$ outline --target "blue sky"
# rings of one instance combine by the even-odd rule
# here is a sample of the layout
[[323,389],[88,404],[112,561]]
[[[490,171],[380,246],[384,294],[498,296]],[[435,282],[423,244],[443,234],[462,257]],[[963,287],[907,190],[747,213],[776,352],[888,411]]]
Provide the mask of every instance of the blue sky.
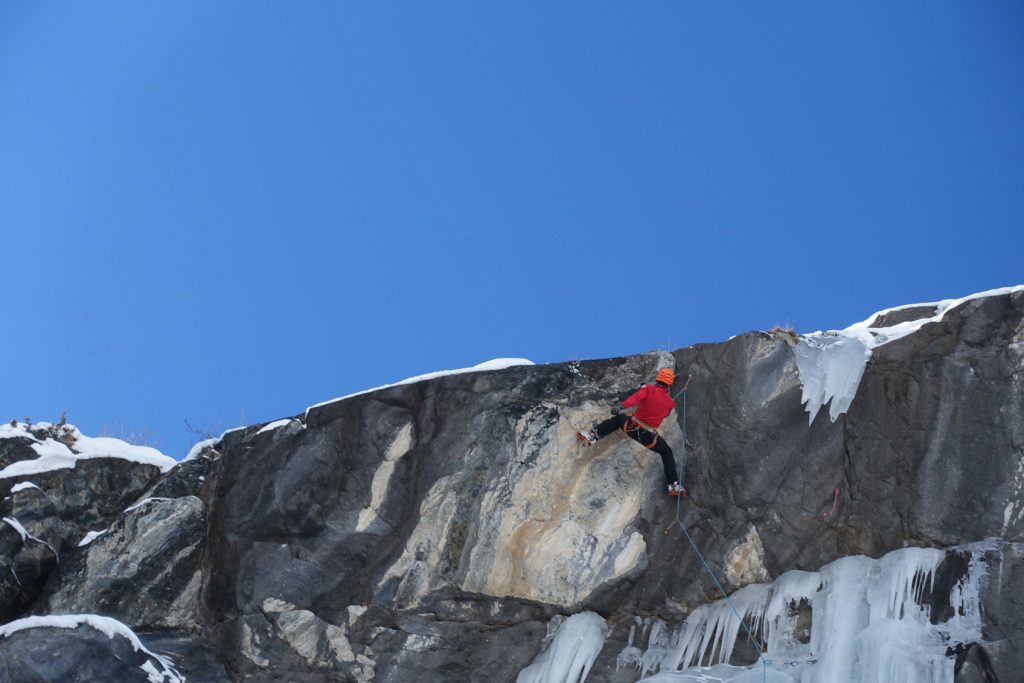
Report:
[[787,322],[801,331],[843,327],[887,306],[946,298],[1024,282],[1024,4],[1004,2],[542,3],[100,2],[0,4],[0,230],[6,244],[0,280],[4,300],[0,418],[56,419],[62,411],[86,433],[144,431],[165,453],[181,458],[192,439],[183,421],[213,431],[293,414],[318,401],[422,373],[511,356],[549,362],[676,348]]

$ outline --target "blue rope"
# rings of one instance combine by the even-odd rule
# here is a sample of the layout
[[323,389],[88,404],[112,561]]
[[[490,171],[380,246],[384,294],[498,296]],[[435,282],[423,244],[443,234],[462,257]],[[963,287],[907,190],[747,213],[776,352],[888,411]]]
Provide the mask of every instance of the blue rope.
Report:
[[[677,496],[675,517],[678,525],[701,561],[705,569],[716,585],[727,603],[744,629],[755,648],[763,666],[763,681],[767,681],[767,667],[770,662],[764,655],[762,644],[755,637],[729,597],[687,529],[681,518],[681,496]],[[686,451],[686,385],[679,391],[682,395],[682,443],[679,474],[679,482],[682,482],[685,469]]]

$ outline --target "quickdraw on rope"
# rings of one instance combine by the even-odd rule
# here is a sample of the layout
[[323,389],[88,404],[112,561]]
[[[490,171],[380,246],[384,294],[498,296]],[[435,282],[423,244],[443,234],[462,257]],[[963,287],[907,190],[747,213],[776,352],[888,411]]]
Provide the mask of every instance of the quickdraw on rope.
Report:
[[[686,527],[681,518],[681,506],[682,496],[676,498],[676,505],[675,520],[699,558],[707,572],[721,593],[724,599],[746,632],[750,641],[755,648],[763,668],[763,681],[767,681],[767,668],[770,663],[766,656],[767,646],[759,641],[754,635],[722,586]],[[686,390],[691,378],[688,377],[683,387],[675,396],[682,395],[682,443],[679,473],[679,481],[682,482],[685,468],[686,450]]]
[[835,513],[837,505],[840,495],[841,491],[841,487],[836,487],[834,493],[834,499],[832,505],[831,510],[822,514],[822,518],[826,519],[830,517]]

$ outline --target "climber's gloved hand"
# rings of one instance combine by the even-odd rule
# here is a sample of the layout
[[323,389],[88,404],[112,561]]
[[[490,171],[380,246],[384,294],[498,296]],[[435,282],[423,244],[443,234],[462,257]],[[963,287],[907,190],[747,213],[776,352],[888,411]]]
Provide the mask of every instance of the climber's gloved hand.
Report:
[[624,408],[618,402],[611,407],[610,411],[612,415],[620,415],[624,413]]

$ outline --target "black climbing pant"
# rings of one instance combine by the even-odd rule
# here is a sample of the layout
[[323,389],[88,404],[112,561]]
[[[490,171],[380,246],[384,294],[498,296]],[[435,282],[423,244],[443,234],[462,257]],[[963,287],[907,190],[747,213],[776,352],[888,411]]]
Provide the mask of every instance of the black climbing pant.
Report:
[[677,481],[678,475],[673,452],[665,440],[656,432],[648,430],[640,426],[627,415],[617,415],[596,425],[594,429],[599,439],[604,437],[617,430],[623,430],[632,439],[661,456],[667,485]]

